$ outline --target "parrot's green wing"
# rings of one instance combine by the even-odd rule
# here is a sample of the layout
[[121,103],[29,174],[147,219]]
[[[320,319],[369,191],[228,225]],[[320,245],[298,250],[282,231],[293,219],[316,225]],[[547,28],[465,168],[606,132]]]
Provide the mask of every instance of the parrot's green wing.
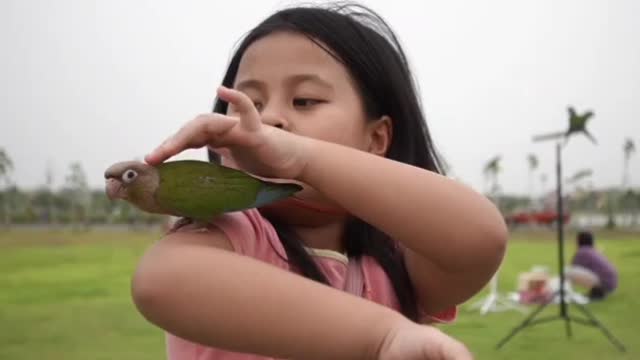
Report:
[[596,143],[595,139],[586,128],[587,122],[593,115],[593,112],[587,111],[580,115],[577,114],[574,108],[570,107],[568,108],[569,114],[569,128],[566,134],[566,138],[575,133],[581,132],[585,134],[592,142]]
[[276,184],[260,180],[240,171],[204,161],[187,160],[167,162],[157,166],[160,182],[155,196],[157,203],[174,215],[188,217],[200,220],[207,220],[218,214],[261,206],[274,201],[287,197],[300,190],[300,186],[293,184]]
[[569,128],[571,129],[576,127],[576,125],[577,115],[574,108],[572,107],[568,107],[569,117]]

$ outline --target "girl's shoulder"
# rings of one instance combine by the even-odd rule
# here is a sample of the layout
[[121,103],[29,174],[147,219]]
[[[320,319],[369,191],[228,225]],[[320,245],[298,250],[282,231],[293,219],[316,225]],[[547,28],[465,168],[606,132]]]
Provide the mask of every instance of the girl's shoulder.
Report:
[[196,222],[192,220],[184,218],[179,219],[168,232],[185,231],[206,232],[212,229],[218,229],[224,233],[236,253],[247,256],[287,269],[289,268],[287,261],[286,253],[275,229],[271,223],[261,215],[259,211],[255,209],[240,211],[223,214],[206,223]]

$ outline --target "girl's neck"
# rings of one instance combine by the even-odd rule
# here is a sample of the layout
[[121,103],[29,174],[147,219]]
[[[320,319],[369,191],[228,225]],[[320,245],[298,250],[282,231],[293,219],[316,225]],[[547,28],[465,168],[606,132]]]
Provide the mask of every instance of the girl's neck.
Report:
[[261,214],[270,220],[287,225],[288,228],[295,232],[304,245],[311,248],[333,250],[343,253],[345,249],[343,238],[344,231],[348,216],[343,212],[323,212],[307,207],[302,207],[297,203],[289,202],[285,200],[273,205],[262,207],[260,210]]
[[303,226],[293,226],[292,229],[299,237],[303,244],[307,247],[318,249],[324,249],[336,251],[342,253],[345,251],[343,240],[344,226],[345,226],[344,221],[340,222],[335,222],[313,227]]

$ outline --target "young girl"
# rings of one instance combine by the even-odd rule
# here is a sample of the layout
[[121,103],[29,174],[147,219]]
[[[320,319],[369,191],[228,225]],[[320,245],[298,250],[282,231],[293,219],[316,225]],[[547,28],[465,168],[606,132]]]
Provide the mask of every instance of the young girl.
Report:
[[155,165],[186,149],[208,147],[213,158],[220,154],[222,163],[266,178],[298,182],[305,187],[295,197],[264,208],[222,215],[205,226],[183,221],[144,255],[134,276],[132,293],[135,303],[146,318],[168,332],[168,353],[171,360],[220,359],[471,359],[463,345],[424,323],[453,320],[456,306],[480,290],[496,270],[505,251],[506,229],[500,214],[485,197],[442,175],[403,51],[390,29],[376,14],[360,6],[345,5],[328,8],[305,7],[282,10],[266,19],[248,34],[235,53],[225,75],[213,113],[196,117],[146,157],[147,162]]

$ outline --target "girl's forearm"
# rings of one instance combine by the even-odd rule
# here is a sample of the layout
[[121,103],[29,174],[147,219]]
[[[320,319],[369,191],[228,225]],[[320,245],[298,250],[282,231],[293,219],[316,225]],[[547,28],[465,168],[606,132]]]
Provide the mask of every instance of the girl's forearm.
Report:
[[[242,352],[249,352],[285,358],[324,359],[372,359],[390,328],[405,319],[398,313],[369,301],[358,298],[250,258],[210,246],[181,244],[178,238],[178,245],[159,244],[147,252],[141,261],[133,281],[133,297],[140,311],[151,322],[180,337],[206,345]],[[174,233],[173,237],[188,236]]]
[[469,259],[499,259],[506,240],[506,229],[502,216],[495,206],[485,197],[460,183],[429,171],[343,146],[317,140],[309,140],[311,145],[310,157],[299,179],[338,202],[349,212],[374,225],[416,252],[425,256],[442,268],[461,270],[473,263]]

